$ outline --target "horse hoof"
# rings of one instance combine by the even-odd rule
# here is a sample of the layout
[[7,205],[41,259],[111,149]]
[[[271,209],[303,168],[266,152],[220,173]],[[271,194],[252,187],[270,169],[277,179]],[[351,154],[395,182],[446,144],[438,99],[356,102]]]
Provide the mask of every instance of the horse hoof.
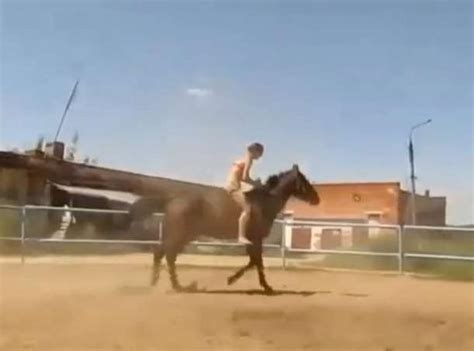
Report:
[[268,286],[267,286],[263,288],[265,289],[264,290],[266,294],[270,295],[274,293],[274,291],[272,287]]
[[197,291],[198,289],[197,281],[196,283],[195,281],[193,282],[187,286],[185,290],[187,291],[194,292],[192,291]]
[[173,289],[174,291],[179,293],[194,292],[198,291],[198,287],[197,282],[192,282],[192,283],[186,286],[177,285],[173,286]]
[[177,293],[181,293],[186,291],[186,287],[180,286],[174,286],[173,285],[172,290]]
[[150,286],[152,287],[156,285],[158,280],[157,278],[153,277],[150,282]]

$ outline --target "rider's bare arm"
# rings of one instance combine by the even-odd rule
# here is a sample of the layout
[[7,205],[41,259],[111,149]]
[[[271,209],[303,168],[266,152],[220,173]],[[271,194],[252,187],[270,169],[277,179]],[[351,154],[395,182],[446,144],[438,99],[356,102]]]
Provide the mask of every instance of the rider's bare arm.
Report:
[[253,181],[250,177],[250,172],[253,162],[252,158],[248,157],[246,157],[244,167],[242,178],[242,181],[249,183],[253,183]]

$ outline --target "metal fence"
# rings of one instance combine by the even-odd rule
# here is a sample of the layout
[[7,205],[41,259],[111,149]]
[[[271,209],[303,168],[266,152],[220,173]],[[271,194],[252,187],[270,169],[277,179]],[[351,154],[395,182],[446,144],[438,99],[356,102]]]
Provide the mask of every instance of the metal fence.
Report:
[[[430,250],[436,252],[429,252],[421,245],[414,247],[416,245],[407,245],[407,252],[404,253],[404,257],[409,258],[436,259],[441,259],[463,261],[474,261],[474,228],[451,227],[421,226],[407,225],[402,229],[408,242],[411,239],[423,240],[423,236],[431,238]],[[455,247],[452,245],[455,241],[459,243]]]
[[[283,266],[285,266],[285,252],[299,252],[304,253],[327,254],[348,255],[367,256],[390,257],[396,258],[398,262],[398,270],[401,274],[403,270],[402,237],[403,238],[401,226],[397,225],[372,224],[362,223],[340,222],[315,221],[309,220],[300,220],[287,219],[283,220],[277,220],[276,222],[282,223],[284,228],[286,227],[293,229],[301,228],[301,229],[317,227],[332,227],[339,228],[343,227],[354,228],[366,228],[387,229],[395,231],[397,247],[391,252],[371,251],[360,249],[356,250],[340,249],[329,249],[313,248],[309,250],[305,249],[297,249],[288,247],[286,240],[282,242],[283,246],[282,255]],[[287,234],[282,237],[286,239]]]
[[[279,249],[282,267],[286,268],[288,254],[302,254],[345,255],[392,258],[396,259],[398,272],[403,273],[406,259],[430,259],[467,261],[474,262],[474,228],[419,226],[405,225],[407,226],[341,222],[331,222],[307,220],[295,220],[290,218],[276,219],[275,223],[281,227],[280,244],[265,244],[263,248]],[[348,249],[339,248],[333,249],[312,248],[308,249],[295,249],[288,242],[288,233],[294,229],[306,228],[329,227],[342,228],[374,228],[394,233],[393,244],[388,250]],[[25,263],[25,247],[27,243],[59,243],[72,244],[77,243],[110,244],[156,245],[161,243],[162,228],[160,219],[156,240],[109,239],[56,238],[33,237],[27,234],[26,226],[29,216],[36,211],[53,211],[75,213],[118,214],[124,215],[129,212],[122,210],[115,210],[80,208],[69,208],[45,206],[36,206],[32,205],[20,206],[0,205],[0,210],[17,213],[18,222],[14,229],[15,233],[0,233],[0,240],[21,242],[21,262]],[[444,239],[453,241],[453,233],[456,235],[460,233],[468,240],[469,244],[465,252],[458,252],[447,245],[448,252],[430,252],[423,249],[423,240],[415,241],[415,247],[406,243],[412,243],[419,236],[433,236],[433,232],[448,233]],[[191,245],[222,247],[236,247],[244,245],[237,242],[195,241]]]

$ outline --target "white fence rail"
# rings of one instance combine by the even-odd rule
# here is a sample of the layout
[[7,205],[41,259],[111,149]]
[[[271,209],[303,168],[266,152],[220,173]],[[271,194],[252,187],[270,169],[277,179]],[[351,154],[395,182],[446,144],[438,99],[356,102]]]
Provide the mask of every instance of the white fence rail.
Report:
[[[324,254],[370,256],[392,257],[397,259],[399,273],[403,273],[405,258],[434,259],[468,261],[474,262],[474,256],[447,254],[424,253],[404,251],[404,241],[409,230],[425,230],[459,232],[474,234],[474,228],[419,226],[405,225],[407,226],[343,222],[332,222],[305,220],[282,219],[274,221],[282,225],[281,244],[265,244],[263,248],[274,248],[279,249],[283,268],[286,268],[287,253]],[[329,226],[336,227],[392,229],[396,233],[397,243],[396,251],[390,252],[335,249],[297,249],[286,246],[286,228],[302,228],[325,227]],[[28,237],[26,230],[26,225],[28,213],[34,211],[53,211],[77,213],[120,214],[125,214],[129,212],[122,210],[116,210],[81,208],[71,208],[27,205],[23,206],[0,205],[0,210],[18,212],[20,221],[19,232],[14,236],[0,236],[1,241],[21,241],[21,262],[25,263],[25,245],[30,242],[41,243],[68,243],[114,244],[149,245],[157,245],[161,243],[162,228],[160,220],[157,240],[144,240],[122,239],[118,240],[98,239],[88,239],[44,238]],[[228,247],[244,246],[236,242],[211,242],[195,241],[190,244],[201,246]]]
[[[408,258],[436,259],[441,259],[463,261],[470,261],[474,262],[474,256],[458,255],[441,254],[425,253],[419,253],[407,252],[403,255]],[[473,235],[472,239],[474,242],[474,228],[453,227],[451,226],[442,227],[430,226],[425,226],[406,225],[404,228],[404,232],[407,232],[411,230],[426,230],[442,232],[445,231],[449,231],[463,233],[470,233],[470,235]]]

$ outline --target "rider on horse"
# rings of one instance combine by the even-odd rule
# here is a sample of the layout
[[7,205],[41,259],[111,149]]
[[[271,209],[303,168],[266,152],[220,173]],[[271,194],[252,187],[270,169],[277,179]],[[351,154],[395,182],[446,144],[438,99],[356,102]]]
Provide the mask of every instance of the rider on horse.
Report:
[[239,228],[238,232],[239,242],[246,244],[250,244],[250,241],[246,237],[245,229],[247,226],[250,216],[250,207],[245,197],[245,193],[251,191],[256,186],[260,185],[260,180],[253,180],[250,176],[250,171],[254,160],[258,160],[263,155],[264,149],[262,144],[255,142],[248,146],[244,157],[236,161],[232,164],[227,183],[226,189],[233,199],[238,203],[242,210],[242,213],[239,219]]

